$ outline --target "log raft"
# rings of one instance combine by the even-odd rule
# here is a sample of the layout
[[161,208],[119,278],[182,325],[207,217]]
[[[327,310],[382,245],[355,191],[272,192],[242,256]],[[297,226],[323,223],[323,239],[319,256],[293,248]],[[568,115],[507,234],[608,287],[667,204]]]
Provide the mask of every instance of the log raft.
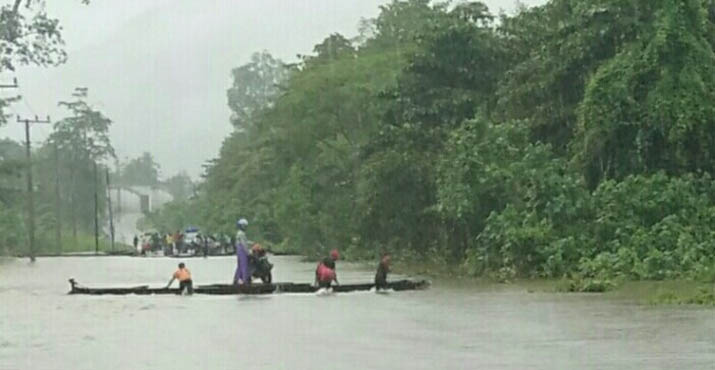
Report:
[[[223,284],[199,285],[193,289],[195,294],[222,295],[250,295],[284,293],[315,293],[319,288],[307,283],[282,283],[260,284],[239,285]],[[102,295],[127,295],[131,294],[142,295],[173,294],[180,294],[179,288],[151,288],[146,285],[130,287],[106,288],[91,288],[82,286],[73,279],[68,279],[72,289],[67,294]],[[426,289],[430,285],[429,281],[423,280],[416,281],[408,280],[389,281],[387,288],[395,291],[416,290]],[[346,284],[333,286],[333,292],[339,292],[369,291],[374,288],[374,284],[366,283],[362,284]]]

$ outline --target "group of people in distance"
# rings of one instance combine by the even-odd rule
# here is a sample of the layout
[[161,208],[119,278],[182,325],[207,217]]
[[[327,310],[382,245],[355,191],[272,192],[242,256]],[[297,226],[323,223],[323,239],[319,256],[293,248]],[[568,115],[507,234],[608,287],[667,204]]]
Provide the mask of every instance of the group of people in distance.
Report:
[[[246,230],[248,223],[246,219],[240,219],[237,223],[236,244],[237,266],[233,280],[234,285],[246,284],[250,283],[250,272],[248,266],[248,255],[249,257],[248,245],[253,244],[248,239],[246,235]],[[328,256],[321,260],[316,267],[314,285],[320,288],[330,289],[334,283],[339,285],[336,270],[336,262],[340,257],[338,249],[333,249]],[[387,277],[390,270],[391,258],[390,253],[383,253],[378,266],[374,281],[376,290],[383,290],[388,288]],[[166,288],[170,287],[174,280],[178,280],[180,284],[180,292],[186,291],[190,295],[193,291],[191,273],[182,261],[177,268]]]

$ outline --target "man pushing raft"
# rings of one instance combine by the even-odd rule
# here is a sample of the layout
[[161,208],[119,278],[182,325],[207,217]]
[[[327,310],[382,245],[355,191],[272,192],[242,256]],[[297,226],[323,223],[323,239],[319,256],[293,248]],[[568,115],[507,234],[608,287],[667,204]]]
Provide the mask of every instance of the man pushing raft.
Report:
[[193,294],[193,285],[191,277],[191,272],[186,268],[184,262],[178,264],[178,268],[167,285],[166,288],[170,287],[174,280],[179,280],[179,291],[181,295],[185,290],[189,295]]

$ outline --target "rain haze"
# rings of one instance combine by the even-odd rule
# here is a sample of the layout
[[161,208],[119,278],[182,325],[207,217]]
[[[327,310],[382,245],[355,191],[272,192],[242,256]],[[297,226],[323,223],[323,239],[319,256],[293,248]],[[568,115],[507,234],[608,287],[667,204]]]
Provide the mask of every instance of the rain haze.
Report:
[[715,155],[715,0],[0,0],[0,369],[70,369],[343,369],[347,370],[444,369],[611,369],[628,370],[715,369]]
[[[226,91],[231,85],[230,70],[247,62],[254,52],[265,50],[286,62],[294,61],[297,54],[310,54],[314,45],[335,31],[349,37],[356,36],[359,19],[375,17],[386,0],[304,0],[220,1],[176,0],[124,0],[120,1],[93,1],[90,6],[82,6],[79,1],[47,1],[47,13],[61,21],[68,56],[67,63],[56,68],[20,67],[16,73],[24,98],[9,111],[23,115],[50,115],[54,121],[68,114],[57,106],[58,101],[70,100],[73,89],[80,86],[89,88],[89,101],[113,120],[111,139],[121,162],[149,151],[161,167],[161,176],[165,178],[183,170],[195,178],[202,172],[202,163],[216,156],[223,140],[232,130],[229,120],[230,112],[226,102]],[[485,1],[493,12],[513,10],[518,2],[512,0]],[[24,138],[21,124],[9,124],[0,129],[0,137]],[[33,129],[33,141],[43,140],[51,131],[50,127],[39,125]],[[542,4],[542,0],[520,1],[527,5]]]

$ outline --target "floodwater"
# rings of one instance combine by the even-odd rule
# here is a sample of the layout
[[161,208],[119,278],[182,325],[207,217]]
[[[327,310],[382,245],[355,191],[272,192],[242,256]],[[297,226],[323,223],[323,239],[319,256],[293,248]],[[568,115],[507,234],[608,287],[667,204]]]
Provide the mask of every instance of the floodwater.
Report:
[[[290,294],[245,297],[231,296],[67,296],[70,276],[89,286],[164,285],[179,261],[171,258],[87,257],[83,258],[41,258],[32,266],[25,259],[0,262],[0,369],[166,369],[190,369],[715,369],[715,310],[702,308],[654,307],[603,298],[597,295],[529,293],[515,287],[450,287],[437,284],[427,291],[395,292],[385,295],[363,292],[326,296]],[[235,270],[233,257],[185,259],[196,284],[229,283]],[[274,257],[276,281],[309,282],[312,278],[314,263],[303,263],[294,257]],[[337,269],[342,283],[371,281],[373,273],[341,262]]]

